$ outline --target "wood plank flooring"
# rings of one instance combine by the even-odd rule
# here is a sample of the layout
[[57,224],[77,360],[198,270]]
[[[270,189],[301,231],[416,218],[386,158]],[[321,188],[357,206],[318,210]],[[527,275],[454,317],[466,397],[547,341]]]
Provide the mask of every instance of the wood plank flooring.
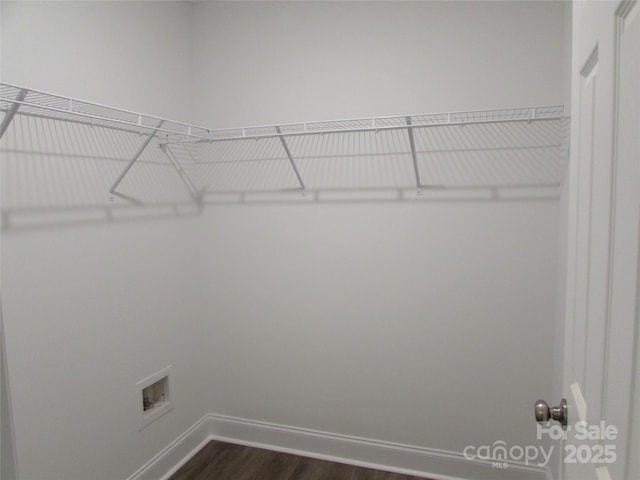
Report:
[[425,480],[420,477],[404,475],[321,460],[216,441],[211,441],[175,473],[169,480]]

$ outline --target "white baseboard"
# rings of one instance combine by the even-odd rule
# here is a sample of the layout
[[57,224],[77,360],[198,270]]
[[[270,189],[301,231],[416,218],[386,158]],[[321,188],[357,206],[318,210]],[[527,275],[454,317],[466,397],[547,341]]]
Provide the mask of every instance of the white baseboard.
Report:
[[444,451],[294,427],[214,414],[207,414],[127,480],[166,480],[209,440],[217,440],[354,465],[439,480],[548,480],[549,472],[544,468],[512,463],[506,468],[494,468],[491,462],[466,459],[462,453]]
[[126,480],[166,480],[205,445],[210,441],[212,435],[211,428],[211,422],[209,415],[205,415],[176,439],[168,445]]

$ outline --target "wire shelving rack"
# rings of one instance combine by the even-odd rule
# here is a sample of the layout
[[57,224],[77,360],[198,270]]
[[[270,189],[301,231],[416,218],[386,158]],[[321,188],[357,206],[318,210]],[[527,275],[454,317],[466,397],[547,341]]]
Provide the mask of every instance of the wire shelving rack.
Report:
[[[563,105],[550,105],[471,111],[362,118],[218,129],[207,128],[8,84],[0,84],[0,109],[4,114],[0,127],[0,138],[5,134],[17,115],[48,121],[63,122],[136,135],[137,149],[126,159],[126,163],[109,188],[108,193],[136,203],[142,203],[133,196],[121,192],[119,187],[141,157],[148,154],[150,145],[158,146],[154,151],[173,167],[193,200],[199,202],[211,192],[318,190],[324,188],[367,187],[412,188],[419,194],[422,189],[433,187],[443,188],[485,184],[492,187],[504,185],[519,186],[558,185],[561,179],[567,151],[568,121]],[[349,183],[342,180],[350,176],[358,181]],[[321,164],[333,173],[322,172]]]

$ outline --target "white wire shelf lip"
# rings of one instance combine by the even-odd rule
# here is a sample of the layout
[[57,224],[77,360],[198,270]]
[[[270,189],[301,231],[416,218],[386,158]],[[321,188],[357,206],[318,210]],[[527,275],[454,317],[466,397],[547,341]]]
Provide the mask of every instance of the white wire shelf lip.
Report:
[[[212,129],[122,109],[110,107],[97,103],[51,94],[6,83],[0,83],[0,102],[19,106],[18,114],[38,116],[64,121],[73,121],[111,128],[116,127],[137,132],[143,131],[166,135],[165,143],[204,142],[267,138],[279,138],[291,136],[399,130],[410,130],[431,127],[495,123],[544,121],[566,118],[563,105],[549,105],[425,114],[346,119],[245,127]],[[9,112],[12,107],[0,107],[0,111]]]
[[[279,138],[291,136],[317,135],[398,130],[409,130],[433,127],[456,126],[521,122],[529,122],[557,120],[568,118],[564,113],[564,105],[545,105],[500,109],[466,111],[429,114],[419,114],[400,116],[389,116],[310,122],[215,129],[210,129],[207,138],[189,140],[199,142],[211,142],[268,138]],[[166,139],[168,143],[184,143],[179,140]]]
[[[95,126],[111,127],[118,126],[130,131],[154,131],[177,136],[198,139],[208,138],[210,129],[159,117],[107,106],[101,104],[53,94],[5,83],[0,83],[0,102],[19,106],[18,113],[23,115],[44,116],[51,119],[63,121],[74,121]],[[2,106],[1,111],[8,111],[11,109]],[[158,124],[162,124],[162,128],[157,128]],[[43,112],[49,112],[48,116]]]

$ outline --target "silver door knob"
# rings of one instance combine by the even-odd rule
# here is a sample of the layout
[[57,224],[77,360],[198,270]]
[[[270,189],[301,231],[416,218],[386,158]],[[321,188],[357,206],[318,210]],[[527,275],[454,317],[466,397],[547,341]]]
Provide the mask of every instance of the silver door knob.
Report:
[[550,420],[558,421],[563,427],[568,425],[568,407],[566,399],[562,398],[559,406],[553,407],[549,407],[546,401],[542,400],[537,401],[534,408],[536,421],[540,423],[546,423]]

